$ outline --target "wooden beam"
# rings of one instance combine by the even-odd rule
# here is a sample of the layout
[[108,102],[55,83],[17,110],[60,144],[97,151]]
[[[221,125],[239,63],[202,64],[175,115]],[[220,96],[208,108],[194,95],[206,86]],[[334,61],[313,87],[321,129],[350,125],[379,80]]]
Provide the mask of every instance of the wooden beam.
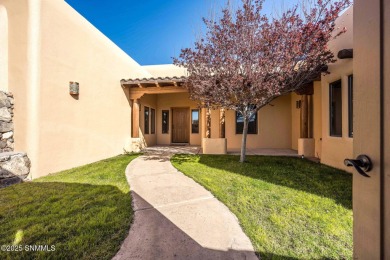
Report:
[[342,49],[344,50],[340,50],[338,53],[337,57],[340,59],[348,59],[353,58],[353,49]]
[[139,99],[145,94],[141,92],[133,93],[130,91],[129,96],[130,99]]
[[157,94],[176,93],[184,93],[188,92],[187,89],[180,87],[149,87],[147,88],[130,88],[130,93],[134,93],[153,94]]
[[314,84],[315,83],[311,82],[310,83],[300,86],[300,88],[295,91],[296,94],[301,95],[313,95],[314,93]]

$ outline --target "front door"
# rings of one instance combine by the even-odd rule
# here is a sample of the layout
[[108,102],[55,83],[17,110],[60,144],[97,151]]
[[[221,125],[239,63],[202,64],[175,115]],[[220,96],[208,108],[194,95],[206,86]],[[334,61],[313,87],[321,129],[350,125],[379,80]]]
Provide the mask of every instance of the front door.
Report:
[[190,125],[189,116],[189,109],[187,108],[173,108],[172,111],[172,143],[189,143],[189,123]]
[[390,0],[356,0],[354,4],[354,101],[354,157],[361,155],[366,155],[371,159],[373,166],[371,171],[367,172],[369,177],[360,174],[355,170],[353,176],[354,249],[354,259],[390,259],[390,72],[390,15]]

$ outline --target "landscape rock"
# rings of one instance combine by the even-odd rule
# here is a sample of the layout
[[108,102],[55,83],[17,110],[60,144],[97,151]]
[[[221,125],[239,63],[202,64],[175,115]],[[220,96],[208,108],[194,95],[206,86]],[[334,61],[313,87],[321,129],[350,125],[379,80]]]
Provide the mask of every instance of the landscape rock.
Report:
[[14,126],[12,121],[13,115],[14,101],[12,93],[8,92],[9,93],[0,91],[0,188],[19,183],[26,179],[30,171],[31,163],[29,159],[25,153],[21,153],[13,152],[14,148],[14,141],[13,137],[14,133]]
[[0,108],[5,107],[10,107],[11,105],[10,100],[9,102],[9,97],[3,92],[0,91]]
[[7,147],[13,149],[14,147],[14,145],[12,141],[11,140],[7,140],[6,145]]
[[2,134],[2,138],[5,139],[9,139],[9,138],[13,137],[13,131],[9,131],[11,132],[6,132]]
[[9,152],[7,153],[0,153],[0,179],[2,179],[18,177],[22,179],[25,179],[28,175],[30,171],[31,162],[25,153]]
[[3,133],[8,132],[13,130],[13,124],[12,122],[8,122],[0,121],[0,132]]
[[10,122],[12,118],[12,116],[7,107],[4,107],[0,108],[0,120],[3,121]]

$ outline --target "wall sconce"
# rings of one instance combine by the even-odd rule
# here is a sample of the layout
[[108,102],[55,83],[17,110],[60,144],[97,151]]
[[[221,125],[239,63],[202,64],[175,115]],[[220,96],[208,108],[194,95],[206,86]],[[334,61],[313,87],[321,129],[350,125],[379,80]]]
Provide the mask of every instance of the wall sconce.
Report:
[[73,81],[69,82],[69,89],[70,95],[79,95],[79,83],[77,82],[71,82]]

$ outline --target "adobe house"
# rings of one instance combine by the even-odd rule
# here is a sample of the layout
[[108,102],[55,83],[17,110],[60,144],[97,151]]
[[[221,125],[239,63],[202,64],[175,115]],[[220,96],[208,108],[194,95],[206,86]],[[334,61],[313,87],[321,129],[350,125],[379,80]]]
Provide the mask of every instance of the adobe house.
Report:
[[[26,151],[31,161],[30,179],[120,154],[125,150],[136,150],[143,146],[179,143],[202,146],[206,152],[223,152],[238,149],[241,140],[240,129],[240,118],[232,111],[226,111],[223,131],[219,119],[221,111],[211,111],[211,117],[206,116],[206,109],[198,110],[195,102],[190,101],[183,86],[185,71],[171,65],[141,66],[108,39],[63,0],[0,0],[0,89],[13,99],[13,144],[15,151]],[[389,55],[390,23],[389,19],[390,5],[388,0],[357,1],[337,21],[337,27],[346,27],[348,31],[331,43],[330,47],[336,55],[340,53],[337,63],[329,65],[330,74],[313,83],[313,95],[301,96],[294,93],[276,99],[271,106],[264,107],[251,123],[248,148],[292,149],[304,154],[320,158],[322,163],[353,172],[354,246],[354,257],[358,259],[390,259],[390,239],[389,222],[390,214],[389,139],[390,134]],[[368,178],[345,166],[343,162],[345,158],[355,158],[363,153],[371,157],[373,167]]]
[[[261,148],[288,149],[297,150],[299,155],[319,158],[323,163],[351,171],[339,158],[347,158],[352,156],[353,136],[352,100],[353,96],[353,57],[344,55],[334,64],[329,65],[330,74],[319,78],[312,83],[309,95],[299,95],[295,93],[279,97],[268,106],[262,108],[249,124],[247,149]],[[242,118],[234,111],[225,111],[224,120],[221,120],[222,110],[212,110],[209,116],[207,109],[198,109],[197,103],[189,100],[187,91],[184,86],[185,82],[186,70],[170,65],[142,66],[153,77],[123,79],[120,84],[128,94],[132,108],[132,142],[128,150],[138,150],[139,147],[156,145],[185,144],[202,146],[204,153],[212,153],[221,154],[231,151],[236,151],[240,149],[242,134]],[[344,52],[353,48],[352,35],[353,10],[351,6],[337,21],[339,28],[347,27],[347,32],[332,42],[330,47],[337,55],[339,51]],[[306,118],[302,113],[306,112]]]
[[[13,93],[15,101],[14,118],[14,150],[27,152],[32,165],[30,177],[34,178],[116,155],[124,151],[137,151],[145,146],[179,144],[202,146],[204,153],[224,153],[239,150],[241,142],[242,120],[234,111],[225,111],[224,121],[221,125],[221,111],[215,110],[208,115],[207,109],[199,109],[196,102],[190,100],[184,86],[186,70],[172,65],[141,66],[113,43],[63,0],[0,0],[0,33],[1,90]],[[296,150],[299,155],[319,158],[323,163],[350,171],[339,158],[351,158],[353,146],[352,127],[353,58],[349,57],[329,66],[330,75],[319,77],[317,81],[313,82],[310,95],[301,96],[294,93],[277,98],[272,104],[261,109],[250,123],[247,145],[248,149],[263,148]],[[348,32],[336,39],[330,46],[336,55],[340,50],[353,48],[352,37],[353,11],[351,7],[337,21],[339,28],[346,27]]]

